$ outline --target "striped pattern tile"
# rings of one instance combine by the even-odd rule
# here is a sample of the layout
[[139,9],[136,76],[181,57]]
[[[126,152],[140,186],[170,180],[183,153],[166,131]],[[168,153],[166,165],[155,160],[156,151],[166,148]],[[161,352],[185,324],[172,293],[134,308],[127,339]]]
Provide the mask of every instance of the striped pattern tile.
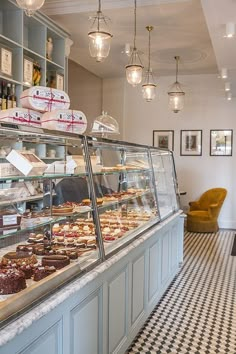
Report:
[[230,256],[235,232],[222,230],[216,233],[185,233],[184,250],[184,262],[181,270],[150,316],[146,323],[127,352],[131,354],[137,353],[160,354],[170,353],[193,354],[229,353],[236,354],[236,257]]

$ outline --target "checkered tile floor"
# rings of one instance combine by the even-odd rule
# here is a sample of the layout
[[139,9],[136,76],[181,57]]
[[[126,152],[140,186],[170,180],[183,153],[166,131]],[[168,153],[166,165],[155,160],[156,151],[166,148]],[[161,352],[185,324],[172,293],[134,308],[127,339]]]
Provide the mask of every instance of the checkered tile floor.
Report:
[[230,256],[235,232],[229,231],[220,231],[214,234],[185,233],[185,250],[184,263],[182,269],[150,316],[146,323],[127,352],[131,354],[135,353],[162,354],[168,353],[195,354],[227,353],[236,354],[236,256]]

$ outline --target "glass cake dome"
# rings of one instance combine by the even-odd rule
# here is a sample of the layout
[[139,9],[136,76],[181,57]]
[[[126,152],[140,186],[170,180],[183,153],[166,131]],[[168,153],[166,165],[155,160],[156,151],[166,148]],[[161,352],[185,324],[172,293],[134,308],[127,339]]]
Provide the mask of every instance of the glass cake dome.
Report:
[[102,115],[101,115],[96,118],[95,119],[92,125],[91,134],[97,136],[106,137],[110,134],[120,134],[119,130],[119,126],[116,120],[105,112],[103,110]]

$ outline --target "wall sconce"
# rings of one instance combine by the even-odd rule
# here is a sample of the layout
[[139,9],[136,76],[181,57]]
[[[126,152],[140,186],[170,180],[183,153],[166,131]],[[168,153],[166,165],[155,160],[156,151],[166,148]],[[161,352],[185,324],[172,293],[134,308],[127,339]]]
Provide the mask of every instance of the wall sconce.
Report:
[[131,51],[132,51],[130,43],[126,43],[125,46],[125,50],[124,51],[127,56],[130,56],[131,55]]

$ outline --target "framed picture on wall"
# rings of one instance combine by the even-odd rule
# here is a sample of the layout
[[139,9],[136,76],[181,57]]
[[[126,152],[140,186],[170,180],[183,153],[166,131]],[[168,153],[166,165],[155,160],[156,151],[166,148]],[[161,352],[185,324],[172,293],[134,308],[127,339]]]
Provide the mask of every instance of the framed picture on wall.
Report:
[[180,145],[180,155],[183,156],[201,156],[202,154],[202,130],[181,130]]
[[174,131],[172,130],[153,130],[153,146],[163,149],[174,150]]
[[224,130],[210,130],[210,156],[232,156],[233,133],[233,129],[228,129]]

